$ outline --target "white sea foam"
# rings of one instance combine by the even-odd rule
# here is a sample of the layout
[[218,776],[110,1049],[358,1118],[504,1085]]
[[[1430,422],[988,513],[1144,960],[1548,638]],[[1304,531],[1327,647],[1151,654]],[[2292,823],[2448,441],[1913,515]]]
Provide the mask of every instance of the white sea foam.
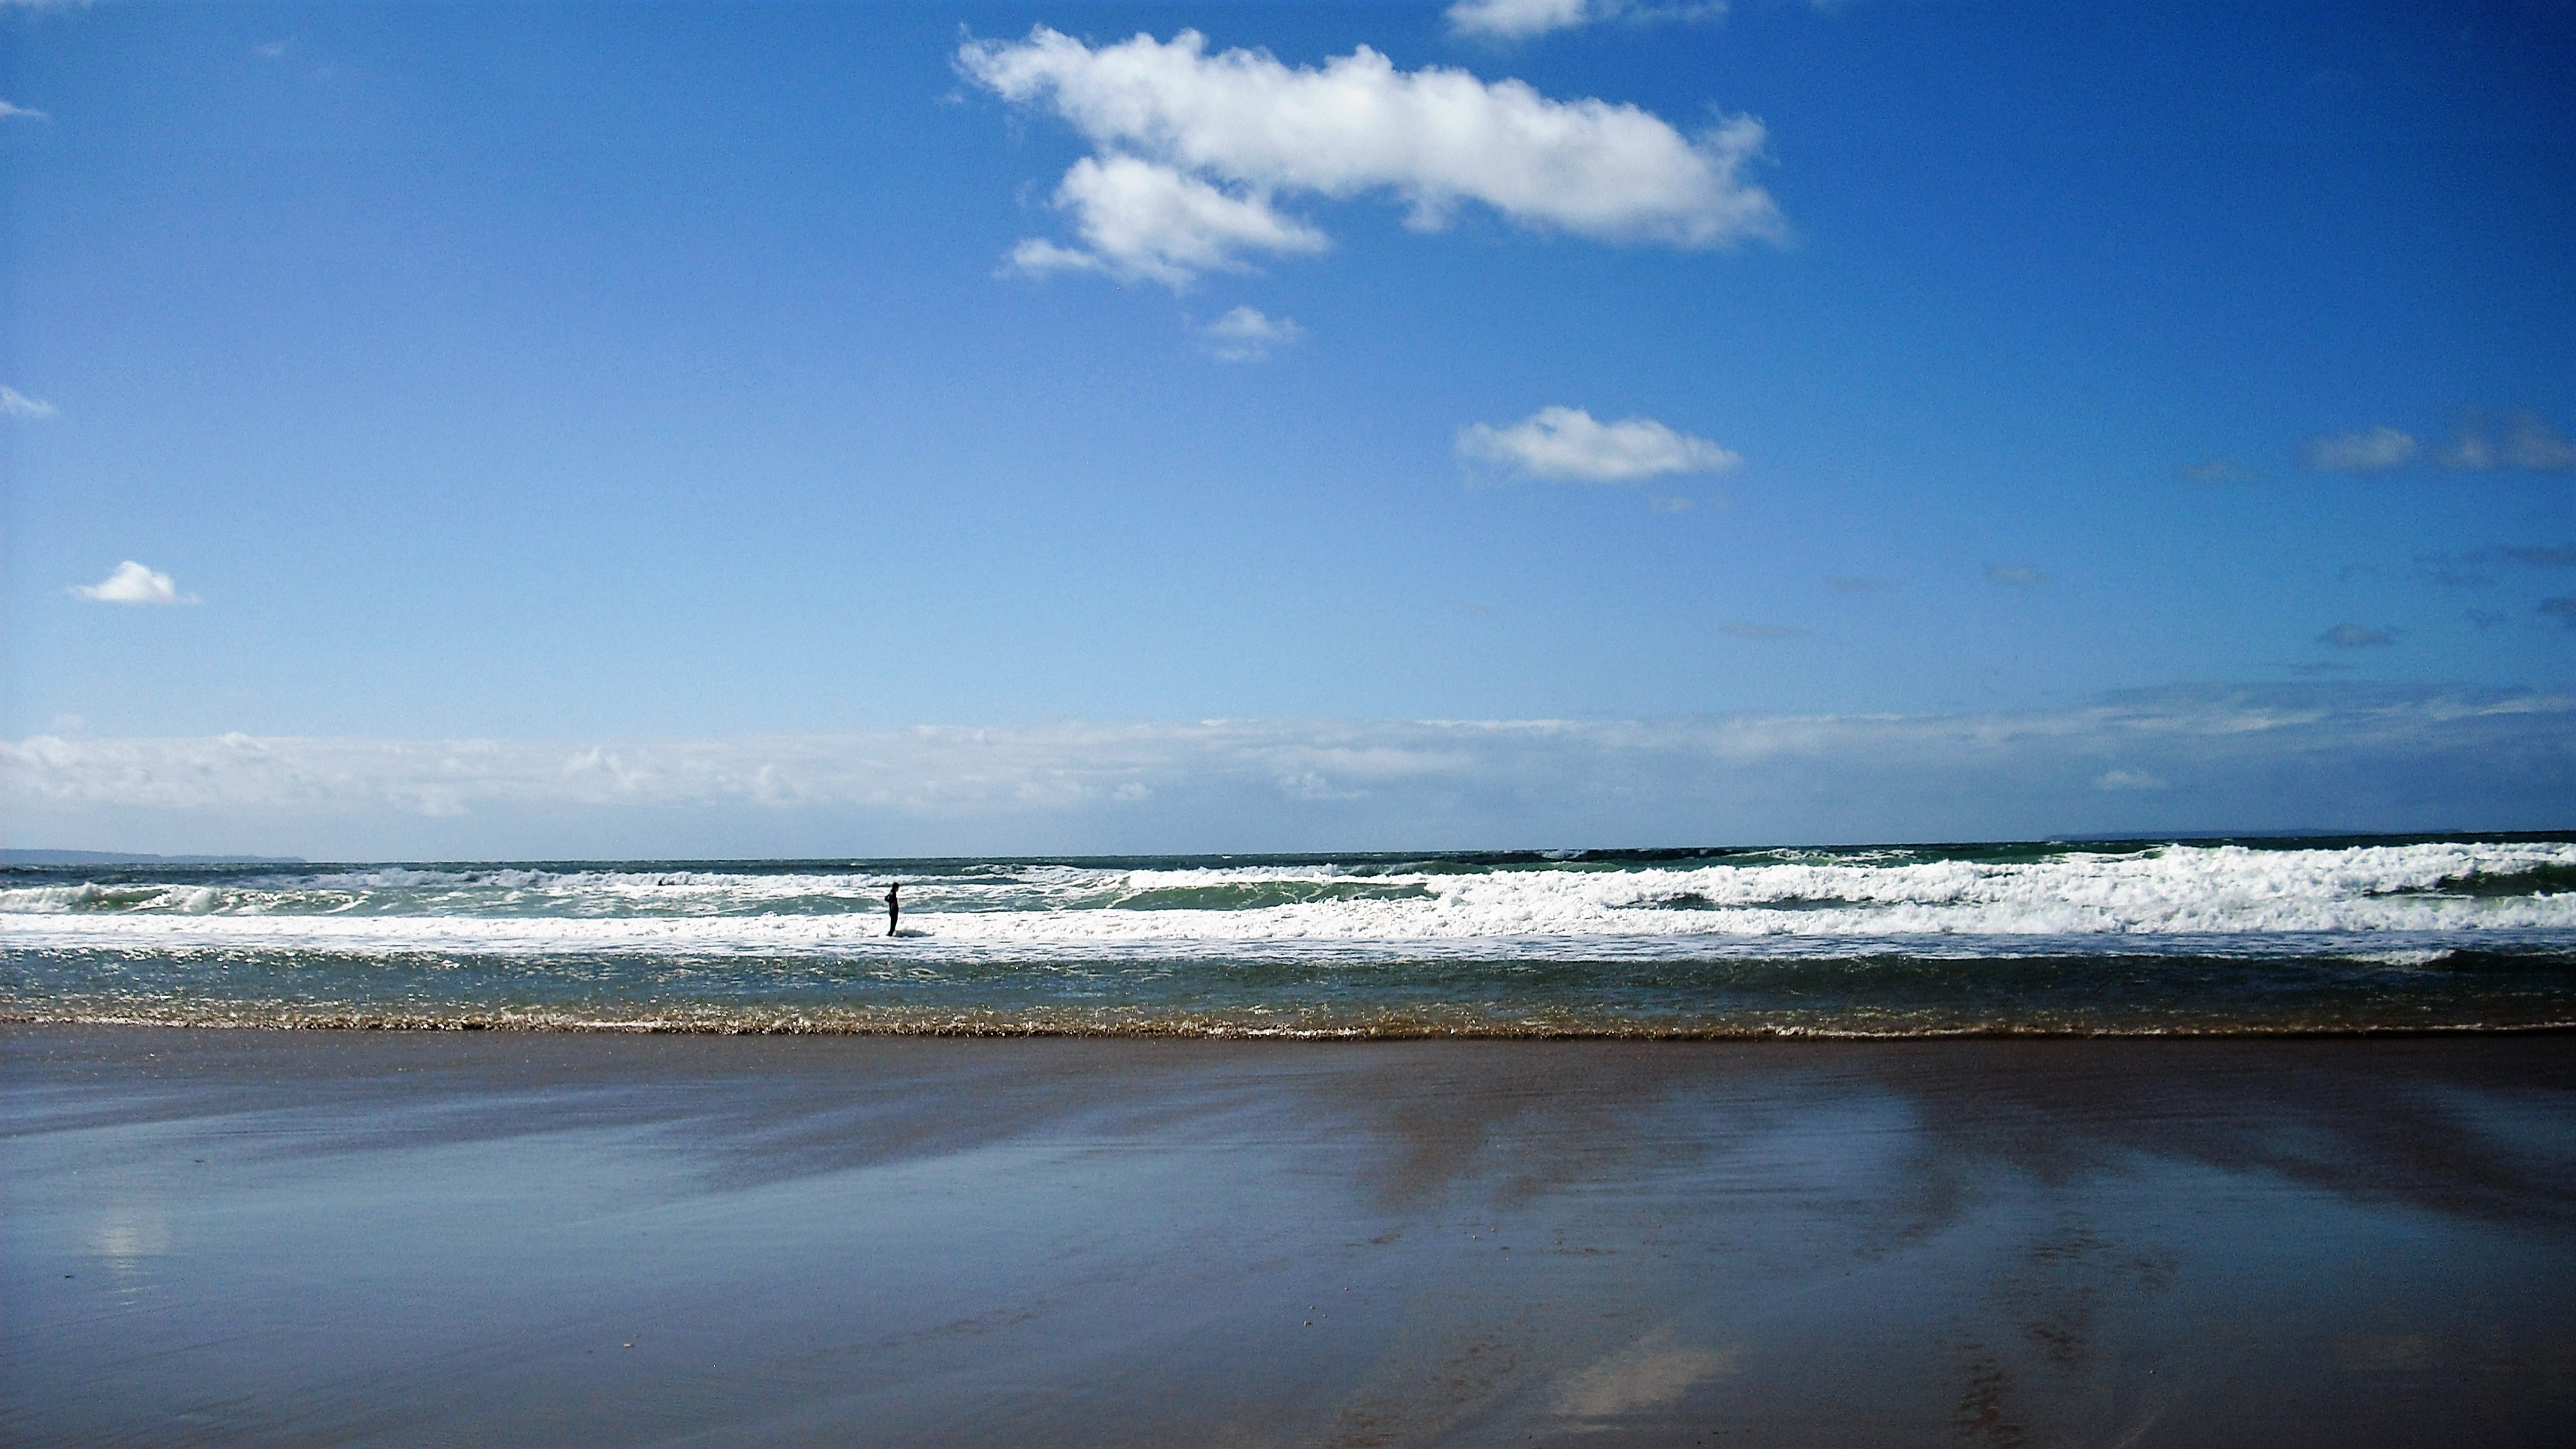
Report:
[[1911,951],[1974,938],[2074,950],[2162,949],[2156,942],[2187,937],[2260,950],[2263,940],[2366,938],[2425,961],[2459,945],[2576,932],[2576,891],[2478,895],[2439,890],[2445,882],[2576,866],[2576,843],[2439,843],[2319,849],[2196,846],[2062,852],[2032,859],[1931,859],[1913,852],[1779,852],[1636,868],[1568,863],[1504,868],[1264,865],[1120,869],[1083,865],[1006,865],[906,879],[905,924],[926,934],[893,943],[882,937],[884,874],[509,868],[401,868],[248,876],[207,883],[51,884],[0,891],[0,937],[19,950],[312,951],[350,954],[784,956],[908,950],[926,956],[1063,960],[1089,956],[1434,955],[1497,951],[1545,956],[1852,950],[1889,942]]

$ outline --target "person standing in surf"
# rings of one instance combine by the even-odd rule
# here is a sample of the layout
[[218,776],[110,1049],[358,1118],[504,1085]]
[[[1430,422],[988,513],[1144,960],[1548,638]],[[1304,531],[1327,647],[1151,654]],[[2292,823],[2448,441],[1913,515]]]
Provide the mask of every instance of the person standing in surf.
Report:
[[900,912],[899,895],[900,882],[891,882],[885,899],[888,912],[888,937],[896,936]]

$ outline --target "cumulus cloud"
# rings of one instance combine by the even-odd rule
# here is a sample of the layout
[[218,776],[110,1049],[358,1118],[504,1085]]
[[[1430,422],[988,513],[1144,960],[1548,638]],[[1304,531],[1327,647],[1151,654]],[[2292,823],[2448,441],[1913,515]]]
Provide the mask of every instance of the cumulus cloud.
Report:
[[1735,116],[1692,138],[1635,105],[1551,100],[1517,79],[1487,83],[1464,71],[1435,67],[1405,73],[1366,45],[1317,67],[1291,67],[1266,54],[1237,48],[1209,55],[1203,35],[1185,29],[1166,44],[1146,34],[1098,48],[1039,25],[1023,41],[968,41],[955,56],[963,75],[1015,105],[1046,106],[1081,133],[1097,153],[1076,163],[1054,198],[1072,216],[1082,247],[1024,241],[1012,258],[1022,271],[1088,269],[1180,287],[1204,271],[1241,267],[1251,254],[1311,254],[1327,244],[1315,226],[1277,210],[1279,197],[1345,198],[1381,192],[1407,205],[1414,228],[1441,229],[1464,204],[1480,204],[1521,225],[1606,240],[1703,247],[1786,234],[1770,195],[1742,178],[1766,138],[1759,120]]
[[1275,211],[1266,193],[1233,194],[1170,167],[1123,155],[1078,160],[1058,188],[1054,204],[1072,214],[1087,249],[1066,248],[1040,238],[1023,239],[1010,254],[1013,268],[1033,275],[1062,270],[1090,270],[1156,281],[1178,288],[1205,270],[1244,270],[1238,254],[1249,249],[1293,254],[1319,252],[1330,246],[1324,234],[1304,222]]
[[45,121],[51,119],[46,112],[13,104],[5,100],[0,100],[0,120],[23,119]]
[[1653,419],[1633,417],[1604,424],[1579,407],[1549,406],[1506,428],[1478,423],[1459,430],[1455,445],[1461,457],[1496,463],[1537,478],[1608,484],[1631,483],[1668,475],[1723,472],[1741,465],[1741,457],[1706,438],[1680,433]]
[[1266,360],[1274,348],[1288,346],[1303,337],[1303,330],[1292,318],[1272,318],[1247,305],[1238,305],[1200,330],[1200,336],[1211,355],[1228,363]]
[[1497,40],[1523,40],[1554,31],[1616,20],[1638,23],[1722,18],[1728,7],[1720,0],[1697,4],[1645,3],[1641,0],[1457,0],[1443,14],[1457,34]]
[[4,385],[0,385],[0,415],[33,419],[46,419],[56,416],[58,409],[49,402],[29,397]]
[[2362,474],[2384,472],[2404,467],[2418,456],[2421,449],[2415,437],[2386,425],[2361,431],[2311,437],[2302,449],[2302,465],[2312,471],[2330,471]]
[[2392,627],[2365,625],[2346,621],[2332,627],[2319,636],[2319,641],[2340,648],[2384,647],[2394,644],[2399,631]]
[[2021,565],[1994,563],[1987,566],[1985,572],[1990,581],[2019,587],[2035,586],[2049,582],[2049,576],[2037,570]]
[[194,595],[180,595],[170,575],[152,570],[137,561],[125,560],[105,579],[94,585],[74,586],[70,591],[77,596],[100,602],[130,605],[180,605],[200,602]]
[[442,856],[925,853],[1211,849],[1334,849],[2023,838],[2115,828],[2554,828],[2576,805],[2576,698],[2532,692],[2286,687],[2139,692],[2057,710],[1931,715],[1730,716],[1656,720],[1379,722],[1223,721],[1183,724],[925,728],[850,735],[583,743],[513,740],[38,737],[0,744],[0,815],[14,843],[368,858]]

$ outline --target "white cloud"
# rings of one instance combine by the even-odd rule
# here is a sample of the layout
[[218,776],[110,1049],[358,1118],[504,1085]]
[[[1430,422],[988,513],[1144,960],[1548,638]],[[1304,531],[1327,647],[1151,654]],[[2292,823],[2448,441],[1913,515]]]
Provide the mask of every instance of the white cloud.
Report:
[[43,111],[16,105],[4,100],[0,100],[0,120],[17,119],[28,119],[40,121],[50,120],[49,115]]
[[2576,446],[2545,420],[2529,412],[2505,413],[2500,439],[2481,410],[2471,409],[2463,416],[2453,442],[2434,456],[2434,461],[2446,469],[2473,471],[2516,469],[2545,472],[2576,471]]
[[2576,445],[2540,418],[2529,414],[2518,414],[2509,420],[2505,449],[2506,458],[2512,466],[2533,471],[2576,471]]
[[1601,12],[1611,7],[1598,0],[1459,0],[1444,12],[1453,31],[1501,39],[1524,39],[1555,30],[1580,26],[1601,18]]
[[49,402],[27,396],[0,384],[0,415],[33,419],[46,419],[56,416],[58,409]]
[[101,602],[131,605],[180,605],[200,602],[194,595],[180,595],[170,575],[154,571],[137,561],[125,560],[105,579],[96,585],[74,586],[70,591],[77,596]]
[[1320,772],[1311,770],[1299,775],[1283,776],[1278,783],[1279,791],[1290,799],[1312,801],[1365,799],[1369,794],[1368,790],[1341,788]]
[[405,856],[949,853],[1214,849],[1336,849],[2022,838],[2105,829],[2554,828],[2576,807],[2568,744],[2576,699],[2554,694],[2311,687],[2143,692],[2058,710],[1915,716],[1747,716],[1605,721],[1220,721],[1188,724],[922,728],[851,735],[617,742],[270,738],[129,739],[46,735],[0,744],[0,818],[12,844],[379,858]]
[[1047,106],[1076,128],[1099,153],[1076,164],[1056,198],[1075,218],[1087,250],[1024,242],[1014,261],[1046,270],[1078,265],[1180,286],[1201,270],[1241,266],[1246,253],[1312,253],[1326,244],[1319,230],[1272,209],[1277,196],[1347,197],[1383,192],[1408,205],[1410,226],[1442,228],[1462,204],[1479,203],[1520,224],[1608,241],[1703,247],[1786,234],[1769,194],[1741,179],[1766,136],[1759,120],[1736,116],[1691,139],[1643,109],[1596,100],[1552,101],[1516,79],[1487,83],[1464,71],[1433,67],[1406,73],[1365,45],[1316,67],[1291,67],[1266,54],[1237,48],[1210,55],[1199,32],[1183,30],[1167,44],[1145,34],[1098,49],[1040,25],[1021,42],[971,41],[956,54],[961,73],[1014,104]]
[[1616,20],[1635,24],[1721,18],[1729,7],[1721,0],[1704,3],[1648,3],[1644,0],[1458,0],[1443,12],[1454,32],[1495,40],[1523,40],[1554,31]]
[[1239,305],[1199,331],[1210,353],[1221,361],[1242,362],[1265,360],[1273,348],[1291,345],[1303,336],[1303,328],[1287,317],[1272,318],[1247,305]]
[[2503,466],[2503,460],[2493,442],[2485,433],[2482,426],[2472,423],[2464,427],[2453,443],[2435,455],[2434,461],[2445,469],[2465,471],[2490,471]]
[[1551,405],[1506,428],[1474,423],[1458,432],[1455,446],[1462,457],[1504,464],[1534,477],[1597,483],[1630,483],[1673,474],[1722,472],[1740,466],[1740,456],[1707,439],[1678,432],[1655,420],[1631,417],[1604,425],[1583,409]]
[[2400,468],[2414,460],[2420,451],[2418,441],[2408,433],[2380,425],[2364,431],[2319,436],[2309,439],[2302,452],[2302,463],[2308,470],[2359,473],[2385,472]]
[[1084,158],[1075,164],[1057,190],[1054,204],[1072,213],[1089,250],[1070,249],[1039,239],[1025,239],[1012,252],[1012,265],[1033,275],[1058,270],[1098,270],[1180,287],[1204,270],[1242,270],[1237,253],[1249,250],[1290,253],[1326,250],[1329,240],[1312,226],[1274,211],[1266,194],[1233,194],[1169,167],[1120,154],[1103,159]]

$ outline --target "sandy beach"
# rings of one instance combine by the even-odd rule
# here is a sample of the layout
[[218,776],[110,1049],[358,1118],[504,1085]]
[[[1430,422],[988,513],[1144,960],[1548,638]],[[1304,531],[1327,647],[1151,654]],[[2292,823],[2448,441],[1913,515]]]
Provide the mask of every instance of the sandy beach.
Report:
[[12,1444],[2378,1444],[2567,1442],[2576,1421],[2576,1037],[2357,1040],[1273,1044],[1144,1040],[944,1040],[14,1027],[0,1032],[6,1317],[0,1325],[0,1438]]

